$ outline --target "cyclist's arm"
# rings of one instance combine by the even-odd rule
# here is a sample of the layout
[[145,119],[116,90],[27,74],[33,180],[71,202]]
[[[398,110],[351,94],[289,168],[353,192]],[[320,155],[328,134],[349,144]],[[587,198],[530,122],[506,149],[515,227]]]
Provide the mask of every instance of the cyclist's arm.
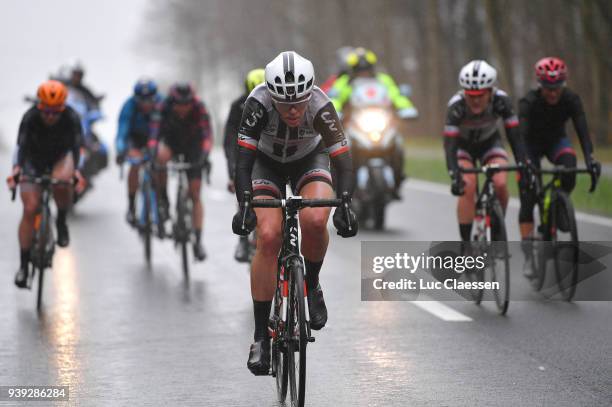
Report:
[[242,116],[238,132],[236,156],[235,191],[238,202],[244,202],[244,191],[252,192],[252,182],[251,175],[257,152],[257,147],[261,133],[267,122],[267,115],[265,107],[257,100],[253,97],[249,97],[245,103],[245,107]]
[[446,162],[449,173],[455,173],[458,169],[458,161],[457,157],[458,141],[460,134],[460,130],[459,126],[464,117],[465,111],[464,102],[460,100],[458,96],[454,96],[449,102],[446,120],[443,133]]
[[125,102],[121,110],[119,118],[118,125],[117,135],[115,141],[116,153],[120,155],[125,153],[127,149],[127,145],[131,122],[132,116],[134,112],[134,103],[132,97],[129,100]]
[[235,176],[236,143],[237,139],[238,131],[242,115],[242,109],[243,99],[241,98],[235,101],[232,105],[228,116],[224,131],[224,150],[226,158],[229,178],[233,180]]
[[84,159],[85,157],[80,154],[82,146],[84,148],[84,141],[82,131],[82,127],[79,115],[73,110],[69,107],[66,107],[66,112],[69,116],[71,121],[71,126],[70,133],[72,138],[71,149],[75,169],[82,169],[84,164]]
[[23,167],[25,157],[25,153],[27,150],[30,117],[31,115],[31,110],[25,113],[23,117],[19,127],[17,141],[17,145],[15,153],[13,157],[13,167],[18,166]]
[[526,157],[525,146],[519,128],[519,121],[518,117],[515,113],[513,108],[511,99],[503,91],[497,90],[494,96],[494,108],[497,114],[503,118],[506,134],[514,156],[517,163],[522,163],[526,162]]
[[572,96],[571,110],[571,117],[575,130],[580,142],[586,163],[590,162],[593,152],[593,147],[589,132],[586,116],[580,97],[577,95]]
[[210,122],[210,117],[205,105],[202,101],[197,104],[198,121],[198,125],[199,131],[201,135],[202,141],[202,151],[207,157],[211,149],[213,141],[213,136],[211,127]]
[[313,123],[315,130],[321,134],[324,143],[328,150],[331,161],[337,171],[337,196],[341,198],[345,191],[351,196],[353,191],[353,169],[352,158],[348,142],[345,136],[341,122],[335,109],[332,103],[328,102],[315,115]]

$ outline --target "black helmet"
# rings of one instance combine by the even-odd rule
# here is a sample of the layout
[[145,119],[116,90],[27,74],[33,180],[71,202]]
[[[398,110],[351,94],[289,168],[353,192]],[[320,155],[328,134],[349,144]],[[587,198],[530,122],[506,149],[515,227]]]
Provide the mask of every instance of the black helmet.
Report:
[[195,93],[192,86],[187,82],[181,82],[174,84],[171,88],[169,93],[171,98],[174,103],[182,104],[186,104],[192,102],[195,97]]

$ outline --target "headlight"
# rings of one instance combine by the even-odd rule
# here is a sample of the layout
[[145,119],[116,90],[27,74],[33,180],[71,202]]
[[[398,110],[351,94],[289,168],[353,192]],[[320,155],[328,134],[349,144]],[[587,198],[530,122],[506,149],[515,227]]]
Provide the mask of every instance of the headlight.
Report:
[[378,137],[380,140],[380,133],[382,133],[388,125],[390,120],[390,116],[386,111],[377,109],[376,110],[372,109],[373,110],[366,110],[359,113],[356,118],[356,122],[358,126],[363,132],[368,133],[379,133]]

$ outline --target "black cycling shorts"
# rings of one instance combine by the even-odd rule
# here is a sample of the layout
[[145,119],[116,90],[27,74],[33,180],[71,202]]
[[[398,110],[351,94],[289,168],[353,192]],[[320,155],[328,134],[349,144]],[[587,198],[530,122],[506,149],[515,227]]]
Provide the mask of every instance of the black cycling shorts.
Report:
[[[186,149],[180,149],[175,146],[169,145],[162,141],[162,144],[171,150],[173,159],[178,158],[178,155],[183,155],[186,162],[194,164],[201,163],[203,156],[201,148],[196,148],[188,150]],[[201,180],[202,176],[202,168],[200,165],[199,167],[190,169],[186,171],[187,176],[188,180],[198,179]]]
[[481,165],[486,165],[491,160],[495,158],[502,158],[508,161],[508,155],[503,145],[501,137],[497,132],[493,136],[481,143],[473,143],[469,144],[459,140],[459,148],[457,152],[457,158],[460,159],[468,160],[474,164],[479,161]]
[[252,182],[253,196],[272,196],[278,199],[285,197],[285,186],[289,181],[294,194],[299,195],[301,189],[308,183],[317,181],[324,182],[332,186],[332,179],[330,171],[330,162],[328,153],[320,143],[314,151],[301,159],[287,163],[281,163],[269,157],[259,150],[257,156],[252,172]]

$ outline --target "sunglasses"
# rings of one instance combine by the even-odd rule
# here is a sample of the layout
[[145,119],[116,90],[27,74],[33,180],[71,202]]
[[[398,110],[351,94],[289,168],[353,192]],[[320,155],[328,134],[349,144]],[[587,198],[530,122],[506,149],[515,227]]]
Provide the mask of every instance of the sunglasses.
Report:
[[59,107],[48,107],[40,105],[39,104],[38,108],[43,115],[50,117],[54,117],[59,115],[64,111],[64,107],[63,106]]
[[298,102],[290,103],[274,101],[275,106],[279,113],[283,114],[287,113],[293,108],[294,108],[299,111],[303,110],[307,107],[309,100],[309,98],[305,100]]

